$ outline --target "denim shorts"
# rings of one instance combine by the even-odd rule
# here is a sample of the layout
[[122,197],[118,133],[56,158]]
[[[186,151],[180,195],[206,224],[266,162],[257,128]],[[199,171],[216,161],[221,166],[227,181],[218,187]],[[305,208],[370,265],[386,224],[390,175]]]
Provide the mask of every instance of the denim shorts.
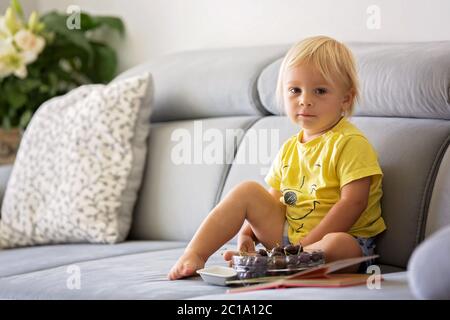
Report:
[[[367,256],[374,255],[375,253],[375,237],[371,237],[367,238],[359,237],[354,236],[355,239],[360,247],[362,252],[362,256],[366,257]],[[366,273],[368,267],[374,264],[375,261],[376,260],[372,259],[361,263],[358,270],[358,273]],[[283,242],[282,246],[285,246],[290,244],[290,242],[288,236],[288,223],[286,222],[284,226],[283,236],[282,240]]]

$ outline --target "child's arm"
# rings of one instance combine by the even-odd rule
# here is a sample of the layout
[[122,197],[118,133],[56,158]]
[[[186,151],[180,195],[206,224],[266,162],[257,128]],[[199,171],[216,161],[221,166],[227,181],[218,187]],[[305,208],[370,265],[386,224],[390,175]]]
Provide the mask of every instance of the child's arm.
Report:
[[278,202],[281,196],[282,198],[282,193],[280,191],[273,188],[271,188],[270,187],[269,192]]
[[355,180],[342,187],[340,200],[333,206],[320,223],[306,236],[300,240],[301,246],[306,246],[321,240],[326,234],[334,232],[348,232],[350,229],[367,207],[370,188],[371,176],[356,180]]
[[[258,240],[254,234],[249,223],[245,220],[244,224],[239,232],[238,239],[238,250],[247,251],[251,251],[248,249],[254,249],[254,244],[258,244]],[[283,193],[275,189],[271,188],[270,187],[269,192],[278,202]]]

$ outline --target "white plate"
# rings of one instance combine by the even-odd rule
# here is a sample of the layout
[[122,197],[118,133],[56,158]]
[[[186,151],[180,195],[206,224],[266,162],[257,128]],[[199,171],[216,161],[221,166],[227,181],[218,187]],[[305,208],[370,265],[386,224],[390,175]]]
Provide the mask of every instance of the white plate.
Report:
[[226,281],[236,279],[237,277],[237,272],[233,268],[220,266],[211,266],[206,268],[198,270],[197,271],[205,282],[216,285],[226,286]]

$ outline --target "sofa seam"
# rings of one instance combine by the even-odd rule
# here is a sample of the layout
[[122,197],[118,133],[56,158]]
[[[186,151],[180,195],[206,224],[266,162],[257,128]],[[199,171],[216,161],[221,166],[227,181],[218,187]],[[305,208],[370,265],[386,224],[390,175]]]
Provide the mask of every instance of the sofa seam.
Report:
[[[247,94],[250,99],[249,100],[250,104],[253,108],[253,109],[259,113],[259,116],[264,116],[268,115],[267,111],[262,104],[258,92],[257,84],[259,77],[260,71],[258,75],[253,75],[251,80],[247,88]],[[256,102],[259,102],[259,107],[258,105]]]
[[248,124],[242,129],[246,131],[242,138],[239,142],[234,151],[233,160],[231,163],[226,165],[224,170],[223,170],[219,184],[214,200],[213,207],[215,207],[219,202],[220,196],[222,195],[226,180],[227,180],[230,171],[233,164],[238,151],[239,151],[241,145],[244,140],[248,130],[252,127],[259,121],[265,117],[258,117],[257,119],[249,120]]
[[423,241],[426,227],[426,223],[428,218],[428,212],[433,192],[435,181],[440,168],[441,163],[446,151],[450,144],[450,135],[448,135],[443,142],[437,152],[433,162],[429,170],[426,181],[424,191],[422,196],[420,208],[419,215],[417,222],[418,227],[416,232],[416,236],[415,243],[417,245]]
[[[272,59],[270,62],[266,63],[260,68],[258,73],[253,75],[248,88],[247,89],[248,92],[250,92],[249,96],[251,97],[250,102],[256,111],[262,112],[262,116],[267,116],[274,115],[267,107],[263,102],[261,98],[260,93],[258,88],[258,84],[260,80],[261,76],[265,69],[271,65],[279,59],[281,57],[277,57]],[[255,101],[259,102],[259,108],[258,105],[253,101]],[[283,57],[282,55],[281,58]]]

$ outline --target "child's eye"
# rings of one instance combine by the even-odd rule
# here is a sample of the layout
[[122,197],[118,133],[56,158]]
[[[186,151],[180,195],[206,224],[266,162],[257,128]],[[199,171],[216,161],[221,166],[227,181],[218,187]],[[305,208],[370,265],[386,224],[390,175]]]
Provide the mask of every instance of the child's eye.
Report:
[[290,88],[289,91],[290,93],[295,94],[296,94],[301,92],[301,89],[297,88]]
[[327,91],[326,89],[322,88],[318,88],[315,90],[316,94],[322,95],[326,93]]

